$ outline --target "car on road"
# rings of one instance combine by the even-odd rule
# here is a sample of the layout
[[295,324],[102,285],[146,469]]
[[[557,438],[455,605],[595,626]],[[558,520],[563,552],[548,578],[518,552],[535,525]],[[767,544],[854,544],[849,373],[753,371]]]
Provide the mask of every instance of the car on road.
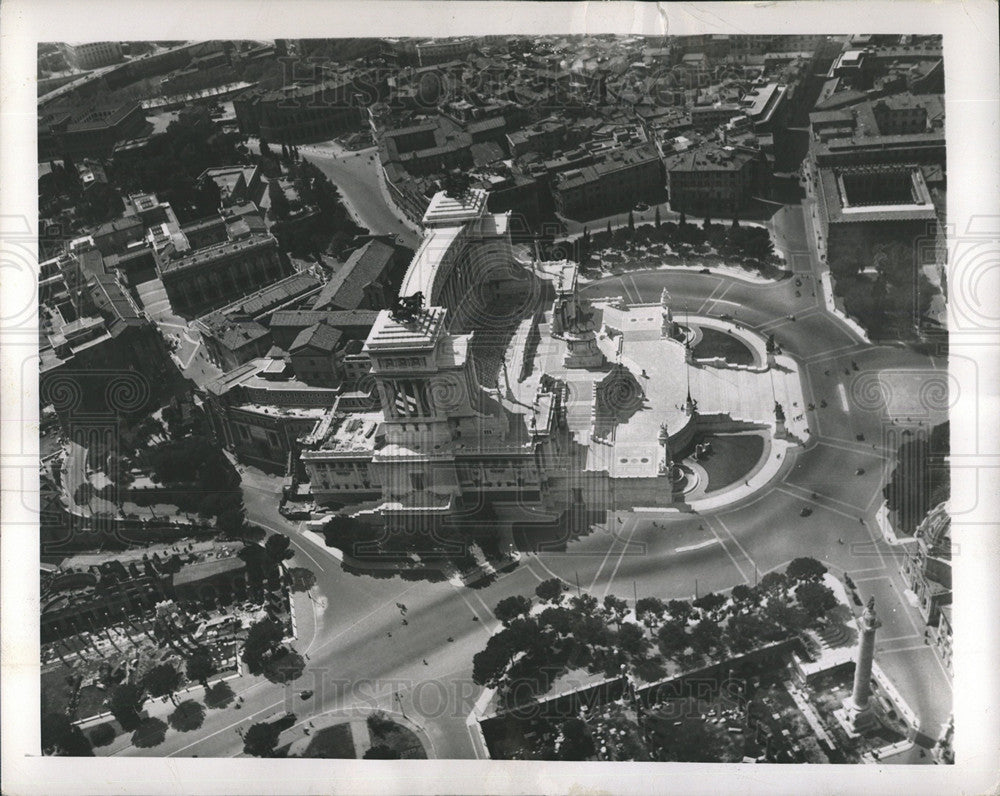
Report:
[[634,206],[634,210],[638,212],[644,212],[649,210],[649,205],[644,203],[640,202]]

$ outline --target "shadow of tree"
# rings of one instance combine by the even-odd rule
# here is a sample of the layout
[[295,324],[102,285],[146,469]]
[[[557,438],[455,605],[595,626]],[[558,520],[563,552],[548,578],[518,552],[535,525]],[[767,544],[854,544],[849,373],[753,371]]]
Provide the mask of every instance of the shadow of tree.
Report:
[[207,690],[205,695],[204,702],[207,708],[218,709],[227,707],[233,700],[235,696],[229,684],[225,682],[218,682]]
[[148,748],[156,746],[160,744],[164,741],[167,728],[167,724],[163,721],[157,718],[148,718],[143,721],[133,734],[132,739],[132,744],[138,748]]
[[268,662],[263,672],[263,676],[271,682],[281,684],[292,682],[302,676],[305,666],[304,658],[293,650],[286,650],[284,654],[279,653]]
[[186,732],[200,728],[204,721],[206,711],[205,706],[193,700],[186,700],[178,705],[177,709],[168,717],[168,724],[174,729],[181,732]]
[[310,590],[316,583],[316,577],[313,571],[304,567],[292,567],[288,569],[288,574],[290,578],[291,588],[292,592],[304,592]]
[[91,729],[89,733],[89,739],[94,747],[102,747],[111,744],[118,735],[112,722],[107,722],[98,725]]

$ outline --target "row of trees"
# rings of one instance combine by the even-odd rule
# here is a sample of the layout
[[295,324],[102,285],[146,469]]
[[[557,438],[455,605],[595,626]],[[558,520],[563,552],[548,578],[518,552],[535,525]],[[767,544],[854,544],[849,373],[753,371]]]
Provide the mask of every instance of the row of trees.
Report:
[[[124,730],[131,731],[139,727],[141,720],[140,712],[147,697],[159,698],[168,697],[176,705],[175,693],[182,686],[184,679],[173,663],[163,662],[149,669],[138,683],[125,682],[118,685],[111,691],[108,702],[109,709]],[[199,647],[190,652],[185,662],[187,681],[198,682],[208,689],[208,680],[217,670],[212,653],[205,647]]]
[[749,264],[764,265],[774,263],[774,247],[768,229],[757,226],[742,226],[735,217],[730,224],[714,223],[707,217],[700,225],[687,222],[683,212],[678,222],[661,222],[657,207],[655,223],[636,226],[634,214],[630,212],[627,226],[613,229],[609,220],[606,230],[592,234],[587,228],[576,238],[555,242],[545,249],[545,257],[553,259],[572,258],[585,265],[593,253],[605,248],[624,248],[637,243],[663,243],[673,247],[684,245],[704,248],[706,253],[712,248],[719,257],[739,259]]
[[815,559],[803,558],[792,561],[784,573],[768,573],[756,587],[737,585],[728,597],[712,592],[692,601],[643,598],[634,606],[638,623],[625,619],[629,612],[627,602],[610,594],[601,604],[589,594],[575,595],[566,600],[563,583],[555,578],[539,584],[535,592],[545,607],[536,612],[531,598],[516,595],[499,601],[494,613],[505,627],[487,641],[486,648],[473,657],[473,681],[498,689],[502,702],[521,701],[546,693],[558,676],[578,667],[610,677],[620,674],[623,666],[648,683],[664,677],[668,660],[687,668],[707,658],[743,653],[762,643],[779,640],[799,631],[825,616],[838,602],[830,589],[820,581],[827,569]]

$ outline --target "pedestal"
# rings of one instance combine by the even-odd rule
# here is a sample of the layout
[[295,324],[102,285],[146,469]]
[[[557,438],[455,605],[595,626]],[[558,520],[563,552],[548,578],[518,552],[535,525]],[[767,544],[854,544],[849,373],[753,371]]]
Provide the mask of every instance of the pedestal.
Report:
[[877,725],[878,721],[870,701],[862,707],[857,706],[852,697],[847,697],[843,703],[843,707],[834,711],[835,716],[847,735],[853,738],[858,736]]

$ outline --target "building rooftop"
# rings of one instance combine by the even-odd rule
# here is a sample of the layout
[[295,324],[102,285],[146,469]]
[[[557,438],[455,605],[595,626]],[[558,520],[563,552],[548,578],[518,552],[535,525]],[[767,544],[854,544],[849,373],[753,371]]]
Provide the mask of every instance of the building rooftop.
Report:
[[683,172],[706,171],[731,171],[740,169],[757,158],[757,154],[737,147],[708,144],[703,146],[692,148],[685,151],[667,155],[664,159],[664,167],[668,172],[679,171]]
[[252,235],[241,240],[223,242],[196,250],[176,259],[163,262],[160,266],[161,274],[173,273],[210,262],[263,248],[276,248],[276,241],[271,235]]
[[333,328],[344,330],[369,329],[373,326],[379,314],[378,310],[279,310],[271,316],[269,327],[274,328],[293,328],[298,327],[305,328],[319,322],[323,321]]
[[[919,167],[903,165],[887,165],[850,168],[820,168],[819,189],[822,193],[825,214],[829,224],[918,220],[932,221],[937,217],[930,194]],[[899,201],[885,201],[881,203],[866,203],[851,195],[849,176],[873,170],[883,171],[888,175],[909,177],[902,185]]]
[[92,280],[91,296],[98,310],[108,317],[112,324],[121,323],[130,326],[142,325],[148,319],[133,299],[125,290],[114,274],[96,275]]
[[[349,416],[339,412],[329,411],[317,425],[307,440],[307,444],[315,445],[315,451],[347,453],[370,452],[375,450],[378,427],[384,422],[381,411],[351,413]],[[308,459],[310,450],[305,450],[302,457]]]
[[238,314],[253,317],[258,317],[285,304],[289,301],[319,288],[322,283],[318,278],[308,273],[295,273],[225,306],[216,311],[228,315]]
[[390,266],[395,256],[395,248],[379,240],[372,240],[351,254],[347,261],[320,290],[311,306],[316,310],[330,309],[351,310],[356,309],[364,302],[366,286],[378,280]]
[[236,320],[221,312],[217,311],[198,319],[204,333],[212,336],[223,346],[234,351],[254,343],[269,334],[268,330],[256,321],[250,320]]
[[343,333],[339,330],[321,321],[302,330],[296,337],[288,349],[292,353],[304,349],[314,349],[329,353],[334,352],[338,346]]
[[572,189],[593,181],[598,180],[611,173],[643,164],[657,161],[659,157],[654,147],[645,144],[637,147],[614,149],[607,153],[603,159],[593,164],[563,172],[558,178],[556,187],[560,190]]

